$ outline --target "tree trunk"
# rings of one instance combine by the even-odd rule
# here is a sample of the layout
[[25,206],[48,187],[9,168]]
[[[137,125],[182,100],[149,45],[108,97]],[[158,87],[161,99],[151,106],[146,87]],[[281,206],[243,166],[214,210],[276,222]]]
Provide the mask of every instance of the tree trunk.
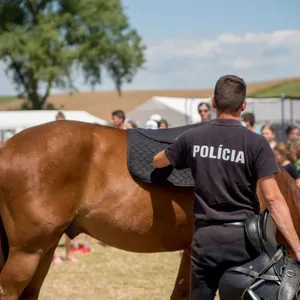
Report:
[[34,110],[42,110],[43,108],[43,104],[44,104],[40,96],[37,92],[35,92],[28,95],[28,100],[31,105],[31,109]]

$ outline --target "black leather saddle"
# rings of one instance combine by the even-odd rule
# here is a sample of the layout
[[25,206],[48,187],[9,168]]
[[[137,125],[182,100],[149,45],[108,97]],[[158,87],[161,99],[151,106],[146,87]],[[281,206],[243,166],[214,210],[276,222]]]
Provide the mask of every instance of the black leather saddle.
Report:
[[276,227],[268,210],[265,210],[262,214],[252,216],[246,220],[245,229],[248,239],[256,253],[257,257],[253,260],[240,266],[231,268],[224,273],[219,283],[219,292],[221,300],[291,300],[299,299],[300,275],[300,263],[288,258],[284,244],[277,244],[275,236],[275,232]]

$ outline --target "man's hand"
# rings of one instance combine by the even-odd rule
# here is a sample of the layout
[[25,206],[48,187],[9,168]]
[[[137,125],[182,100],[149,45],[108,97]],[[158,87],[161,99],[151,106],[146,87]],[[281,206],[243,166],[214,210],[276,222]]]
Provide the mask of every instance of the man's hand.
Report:
[[289,208],[281,192],[273,175],[261,178],[258,182],[262,191],[263,195],[267,201],[267,204],[272,217],[276,223],[277,227],[293,250],[298,260],[300,261],[300,243],[298,235],[293,224]]
[[154,168],[162,168],[170,165],[171,164],[166,155],[164,150],[163,150],[154,156],[152,164]]

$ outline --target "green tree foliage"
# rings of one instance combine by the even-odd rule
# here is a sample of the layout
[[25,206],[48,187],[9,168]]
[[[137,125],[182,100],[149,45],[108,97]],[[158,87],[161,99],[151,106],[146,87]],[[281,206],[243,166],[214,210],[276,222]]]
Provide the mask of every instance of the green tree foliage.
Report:
[[101,79],[104,69],[115,84],[116,88],[120,94],[123,83],[131,81],[145,62],[144,52],[146,48],[136,30],[132,28],[119,0],[0,0],[0,59],[6,63],[6,73],[12,79],[18,90],[19,96],[28,100],[28,109],[41,109],[45,107],[46,101],[51,92],[52,88],[68,89],[70,92],[76,90],[72,78],[72,74],[76,69],[84,74],[85,83],[92,88],[101,83]]

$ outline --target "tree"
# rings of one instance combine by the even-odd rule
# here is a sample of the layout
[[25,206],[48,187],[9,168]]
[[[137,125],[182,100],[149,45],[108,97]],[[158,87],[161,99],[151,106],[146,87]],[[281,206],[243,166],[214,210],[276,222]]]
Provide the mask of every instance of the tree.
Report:
[[116,88],[120,94],[122,86],[125,82],[131,82],[135,75],[145,62],[144,52],[146,48],[136,30],[132,28],[122,6],[120,0],[0,0],[0,59],[6,63],[6,73],[12,80],[16,86],[19,96],[28,100],[29,109],[41,109],[45,107],[46,101],[53,88],[67,89],[71,91],[76,90],[72,78],[73,70],[81,71],[84,75],[85,83],[92,88],[101,83],[101,79],[104,69],[115,83]]

